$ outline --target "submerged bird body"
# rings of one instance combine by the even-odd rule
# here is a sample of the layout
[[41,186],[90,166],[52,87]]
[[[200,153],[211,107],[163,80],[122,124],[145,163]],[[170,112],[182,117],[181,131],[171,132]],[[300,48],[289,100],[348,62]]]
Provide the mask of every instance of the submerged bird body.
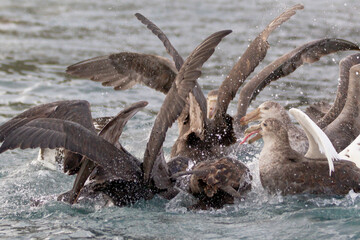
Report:
[[224,157],[215,161],[205,161],[195,165],[191,172],[193,172],[190,178],[189,189],[192,194],[199,199],[199,202],[191,208],[209,209],[207,208],[221,208],[226,204],[233,204],[235,198],[242,199],[246,196],[244,195],[251,190],[251,183],[252,177],[248,168],[242,163],[237,160],[228,157]]

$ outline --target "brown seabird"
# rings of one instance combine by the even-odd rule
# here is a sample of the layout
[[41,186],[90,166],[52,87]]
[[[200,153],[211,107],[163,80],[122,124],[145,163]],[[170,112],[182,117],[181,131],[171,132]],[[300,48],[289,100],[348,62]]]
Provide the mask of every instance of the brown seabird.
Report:
[[[255,132],[264,139],[264,146],[259,157],[259,166],[261,183],[266,190],[273,194],[279,193],[283,195],[306,193],[311,194],[346,195],[351,189],[356,192],[360,192],[360,170],[353,162],[347,161],[334,161],[334,171],[329,175],[329,163],[327,158],[308,158],[292,149],[289,143],[288,134],[281,121],[273,118],[270,118],[262,121]],[[255,126],[251,128],[255,131]]]
[[[324,116],[316,121],[320,128],[324,128],[325,133],[327,133],[337,151],[341,151],[354,140],[360,130],[354,121],[351,121],[347,114],[338,119],[346,119],[348,120],[347,124],[353,123],[351,130],[346,132],[339,131],[338,127],[343,120],[337,120],[335,124],[330,124],[330,126],[325,125],[326,122],[331,122],[340,115],[341,110],[343,110],[349,92],[350,99],[357,99],[354,96],[358,95],[356,89],[360,90],[359,86],[354,85],[357,81],[355,76],[350,77],[350,68],[355,65],[360,63],[360,52],[349,56],[341,60],[339,65],[340,71],[340,75],[336,98],[333,105]],[[293,149],[303,154],[307,153],[308,142],[304,131],[293,124],[286,110],[278,103],[272,101],[268,101],[263,103],[257,108],[240,119],[240,124],[245,125],[253,121],[262,121],[268,118],[275,118],[281,121],[288,132],[290,144]],[[349,103],[348,107],[352,109],[350,112],[357,113],[357,108]],[[321,108],[324,104],[318,104]],[[343,114],[344,114],[350,110],[345,110]],[[350,82],[352,87],[348,88]],[[313,105],[311,109],[315,109]],[[340,138],[339,136],[345,136]]]
[[[101,132],[97,135],[92,124],[92,119],[88,103],[84,101],[74,101],[80,106],[78,110],[74,108],[68,108],[70,101],[52,103],[32,108],[12,119],[0,127],[1,131],[0,141],[5,141],[0,148],[0,153],[10,149],[21,148],[57,148],[61,147],[82,156],[81,166],[72,190],[68,193],[61,196],[71,203],[75,202],[84,183],[95,167],[106,176],[105,184],[101,184],[100,189],[110,197],[115,203],[120,206],[134,202],[142,198],[146,199],[161,190],[172,187],[167,185],[166,178],[157,185],[153,174],[165,175],[160,171],[166,171],[166,165],[160,168],[161,164],[154,164],[161,152],[161,147],[165,137],[167,129],[176,119],[184,107],[186,97],[196,84],[196,80],[201,74],[201,68],[203,64],[212,54],[222,38],[229,34],[231,30],[224,30],[213,34],[203,41],[191,54],[186,60],[175,79],[166,98],[172,97],[173,111],[169,113],[160,110],[157,119],[167,120],[162,126],[157,125],[160,121],[156,120],[148,143],[142,167],[139,161],[124,149],[119,143],[118,139],[127,120],[140,108],[145,106],[147,102],[141,102],[135,105],[133,110],[125,109],[106,125]],[[110,192],[114,185],[119,186],[119,191]],[[159,166],[158,170],[152,167]],[[165,103],[170,104],[170,100]],[[126,115],[124,118],[124,110]]]

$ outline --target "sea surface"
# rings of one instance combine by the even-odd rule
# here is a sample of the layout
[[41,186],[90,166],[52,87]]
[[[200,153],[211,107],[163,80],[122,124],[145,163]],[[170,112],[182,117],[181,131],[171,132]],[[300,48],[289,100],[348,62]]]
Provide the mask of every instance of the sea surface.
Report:
[[[81,60],[117,52],[128,51],[168,56],[161,42],[134,17],[135,12],[140,12],[156,23],[167,35],[184,58],[204,39],[213,32],[231,28],[233,32],[220,43],[212,57],[204,64],[203,73],[198,81],[205,93],[217,88],[251,41],[271,20],[285,9],[299,2],[291,1],[256,0],[252,1],[236,0],[171,1],[117,0],[94,1],[64,0],[60,1],[48,0],[0,0],[0,124],[25,110],[39,104],[68,99],[82,99],[90,101],[93,117],[108,116],[116,114],[123,108],[137,101],[146,100],[150,104],[128,122],[120,141],[129,152],[141,159],[155,118],[164,98],[163,94],[143,86],[137,86],[125,91],[115,91],[98,83],[82,79],[74,79],[65,74],[66,67]],[[183,192],[170,202],[157,197],[150,201],[141,201],[130,207],[105,207],[99,202],[85,202],[71,206],[56,200],[56,196],[71,188],[74,177],[63,174],[60,169],[50,170],[36,161],[38,149],[8,151],[0,155],[0,238],[19,239],[249,239],[360,239],[360,195],[352,192],[343,197],[321,197],[305,195],[285,197],[266,194],[259,181],[257,153],[261,150],[261,142],[252,151],[237,151],[232,154],[249,167],[254,175],[253,190],[245,200],[219,210],[189,211],[185,208],[194,200]],[[316,1],[306,0],[301,2],[306,7],[273,32],[269,38],[270,48],[265,59],[255,72],[260,70],[272,61],[298,46],[313,40],[332,37],[341,38],[360,44],[360,2],[344,0],[332,1],[320,0]],[[309,104],[319,101],[333,102],[336,93],[339,61],[352,52],[342,52],[323,57],[319,62],[304,65],[291,75],[272,83],[258,97],[251,105],[250,110],[267,100],[275,100],[287,107],[298,107],[303,110]],[[177,128],[175,124],[168,132],[164,145],[167,159],[177,135]],[[229,107],[229,114],[235,114],[237,97]],[[34,207],[34,201],[40,200],[42,204]]]

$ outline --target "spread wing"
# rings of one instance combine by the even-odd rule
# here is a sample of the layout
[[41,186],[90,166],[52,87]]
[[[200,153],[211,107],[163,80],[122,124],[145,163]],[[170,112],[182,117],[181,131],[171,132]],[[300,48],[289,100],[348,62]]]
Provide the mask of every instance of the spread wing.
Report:
[[125,180],[132,180],[141,173],[140,168],[124,152],[118,149],[112,144],[100,137],[94,132],[89,130],[77,123],[59,119],[39,118],[41,119],[36,119],[13,131],[5,138],[4,142],[0,148],[0,153],[10,149],[21,148],[21,149],[32,148],[49,148],[51,149],[61,147],[73,152],[80,154],[90,159],[97,164],[101,166],[107,171],[116,176]]
[[296,70],[297,68],[305,63],[312,63],[317,61],[322,57],[326,55],[340,51],[353,50],[359,50],[359,46],[351,42],[340,39],[330,38],[332,39],[324,39],[313,41],[303,45],[284,55],[271,63],[249,81],[241,90],[238,104],[237,115],[239,119],[246,114],[246,111],[250,103],[260,92],[264,88],[271,82],[288,75]]
[[[149,103],[142,101],[133,104],[130,106],[124,109],[117,115],[103,128],[99,134],[99,136],[116,146],[118,146],[118,149],[122,151],[126,154],[128,159],[134,162],[138,162],[138,160],[129,153],[124,149],[123,149],[118,141],[124,127],[129,119],[133,117],[137,112]],[[71,191],[67,193],[68,202],[72,204],[76,201],[79,194],[86,181],[96,166],[94,162],[87,158],[84,158],[82,162],[81,168],[78,172]],[[98,174],[97,177],[108,177],[107,171],[103,171],[103,167],[102,169],[101,166],[98,166],[98,173],[106,173],[100,176]]]
[[305,156],[305,157],[317,159],[320,158],[327,158],[329,165],[330,175],[334,171],[334,167],[333,160],[338,160],[340,158],[331,142],[324,132],[304,113],[298,109],[293,108],[289,110],[289,111],[297,120],[304,130],[308,138],[309,142],[309,148]]
[[340,72],[340,77],[338,85],[336,97],[333,105],[323,118],[320,119],[317,123],[318,126],[323,129],[324,128],[329,124],[339,115],[342,110],[344,106],[346,101],[349,83],[349,76],[350,68],[355,65],[360,64],[360,53],[355,53],[341,60],[339,64]]
[[66,71],[69,75],[89,79],[94,81],[101,82],[103,86],[111,86],[116,90],[123,90],[131,88],[136,84],[142,84],[162,92],[166,94],[169,90],[176,76],[177,72],[173,63],[164,57],[146,54],[124,52],[92,58],[69,66]]
[[162,30],[158,27],[151,21],[141,14],[140,13],[136,13],[135,15],[139,21],[140,21],[159,38],[165,47],[168,54],[172,57],[175,64],[177,70],[181,70],[180,69],[184,62],[183,58],[181,56],[173,46],[170,41]]
[[[165,47],[168,54],[172,57],[175,64],[177,70],[179,71],[184,62],[184,60],[173,46],[170,41],[162,30],[158,27],[151,21],[144,16],[139,13],[136,13],[135,16],[144,24],[160,39]],[[206,99],[198,83],[196,81],[196,84],[192,91],[195,98],[199,105],[202,115],[202,117],[204,120],[207,115],[207,110]]]
[[[95,129],[93,125],[92,120],[90,108],[90,104],[86,101],[80,100],[72,100],[70,101],[59,101],[51,103],[39,105],[29,109],[22,113],[16,116],[7,122],[0,126],[0,141],[2,141],[12,132],[18,128],[23,126],[29,122],[35,119],[42,118],[52,118],[72,121],[78,123],[91,131],[95,132]],[[64,172],[72,174],[76,173],[79,168],[82,156],[65,150],[63,164],[64,168]]]
[[246,79],[254,70],[258,65],[264,58],[266,56],[267,50],[269,47],[267,40],[272,31],[290,18],[295,14],[297,10],[303,9],[303,5],[298,4],[284,12],[272,21],[251,43],[245,52],[234,66],[227,77],[225,79],[219,89],[219,93],[216,106],[216,112],[215,119],[222,119],[224,114],[226,114],[227,109],[230,102],[235,96],[239,88]]
[[203,41],[191,54],[185,61],[174,82],[172,87],[166,96],[162,106],[156,118],[144,156],[144,179],[148,181],[155,160],[162,145],[166,135],[167,130],[178,117],[186,103],[186,99],[188,96],[190,91],[194,88],[197,79],[201,74],[201,68],[204,63],[213,53],[216,47],[220,42],[222,38],[229,34],[232,30],[224,30],[213,34]]
[[90,107],[89,103],[87,101],[79,100],[72,100],[70,101],[59,101],[51,103],[39,105],[31,108],[16,116],[2,125],[0,127],[0,142],[4,141],[5,138],[13,131],[18,128],[35,119],[40,118],[54,118],[72,121],[76,122],[89,129],[94,129],[92,122]]

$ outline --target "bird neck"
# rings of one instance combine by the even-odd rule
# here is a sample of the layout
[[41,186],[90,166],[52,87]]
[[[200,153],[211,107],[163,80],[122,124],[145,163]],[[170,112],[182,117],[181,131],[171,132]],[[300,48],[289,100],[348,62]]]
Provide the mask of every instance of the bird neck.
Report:
[[260,154],[260,159],[267,159],[267,161],[273,161],[271,162],[278,161],[283,161],[288,158],[287,157],[288,153],[294,151],[291,147],[289,142],[288,137],[284,139],[278,137],[270,136],[263,136],[264,144],[264,146]]

